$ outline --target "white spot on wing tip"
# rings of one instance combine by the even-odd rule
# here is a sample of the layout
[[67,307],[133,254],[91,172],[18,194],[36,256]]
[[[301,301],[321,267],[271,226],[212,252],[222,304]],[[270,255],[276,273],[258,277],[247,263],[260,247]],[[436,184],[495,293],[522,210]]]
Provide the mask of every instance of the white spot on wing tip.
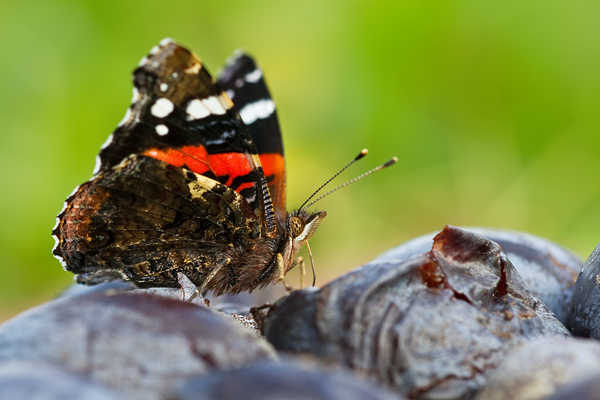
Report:
[[157,46],[155,46],[150,50],[150,54],[153,55],[159,52],[160,50],[161,49]]
[[163,118],[167,116],[172,112],[174,108],[174,104],[170,100],[166,98],[159,98],[151,108],[151,114],[158,118]]
[[163,136],[169,133],[169,131],[168,127],[162,124],[155,126],[155,128],[156,132],[161,136]]
[[246,125],[250,125],[258,119],[263,119],[267,118],[274,112],[275,108],[274,102],[270,99],[262,99],[253,103],[247,104],[239,113],[242,119]]
[[145,55],[140,61],[138,64],[139,67],[141,67],[147,64],[148,60],[148,59]]
[[258,68],[253,71],[245,75],[244,80],[250,83],[254,83],[260,80],[263,74],[261,69]]
[[202,102],[207,109],[213,114],[220,115],[222,115],[226,113],[226,111],[221,102],[216,96],[212,96],[210,97],[202,100]]
[[167,37],[160,41],[159,44],[161,46],[165,46],[171,43],[174,43],[174,40],[170,38]]
[[204,106],[202,102],[198,99],[194,99],[188,103],[186,110],[189,116],[189,120],[195,119],[199,119],[204,118],[211,114],[208,108]]

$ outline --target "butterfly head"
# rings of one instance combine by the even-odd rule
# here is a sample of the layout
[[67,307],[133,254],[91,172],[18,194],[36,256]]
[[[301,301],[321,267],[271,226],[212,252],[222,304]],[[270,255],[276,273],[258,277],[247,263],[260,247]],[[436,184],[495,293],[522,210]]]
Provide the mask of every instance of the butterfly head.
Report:
[[[306,211],[311,205],[339,189],[355,182],[377,171],[388,167],[398,162],[396,157],[381,165],[329,191],[311,202],[312,199],[331,181],[352,164],[367,155],[368,151],[364,148],[356,157],[316,190],[302,205],[299,209],[288,214],[286,224],[286,238],[285,249],[282,254],[284,258],[288,260],[288,265],[292,266],[291,262],[293,258],[304,245],[308,245],[308,240],[311,238],[321,221],[326,215],[324,211],[313,213],[309,213]],[[314,270],[310,248],[308,247],[309,254],[311,258],[311,263],[313,270],[313,287],[315,283]]]
[[308,241],[314,233],[317,227],[326,215],[325,211],[310,213],[304,210],[295,210],[286,215],[285,223],[285,240],[283,244],[283,248],[280,250],[286,266],[286,270],[292,267],[295,256],[299,251]]
[[317,227],[324,217],[328,214],[324,211],[313,213],[308,213],[303,210],[297,210],[290,214],[287,221],[288,234],[293,244],[293,253],[295,254],[311,237],[314,233]]

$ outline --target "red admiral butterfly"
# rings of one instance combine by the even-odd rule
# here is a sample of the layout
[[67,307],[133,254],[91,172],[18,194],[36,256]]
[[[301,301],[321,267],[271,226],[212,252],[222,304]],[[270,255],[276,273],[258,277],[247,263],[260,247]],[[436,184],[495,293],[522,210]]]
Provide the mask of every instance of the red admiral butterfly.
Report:
[[67,199],[53,231],[56,243],[53,253],[67,270],[76,274],[78,283],[93,284],[116,279],[131,281],[142,286],[178,287],[178,272],[183,273],[197,285],[218,294],[242,292],[264,286],[283,277],[286,272],[296,265],[295,256],[312,235],[326,212],[307,213],[304,207],[290,213],[285,212],[285,171],[282,141],[275,108],[260,70],[250,56],[238,52],[227,64],[217,83],[207,71],[197,56],[166,38],[142,60],[133,74],[134,92],[132,103],[123,120],[101,148],[93,177],[74,191]]

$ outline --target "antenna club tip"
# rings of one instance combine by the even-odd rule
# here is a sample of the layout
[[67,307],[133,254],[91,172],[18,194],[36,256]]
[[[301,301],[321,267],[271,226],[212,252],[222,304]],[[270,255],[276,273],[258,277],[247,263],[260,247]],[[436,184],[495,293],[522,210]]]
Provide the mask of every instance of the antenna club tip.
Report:
[[386,168],[395,164],[398,160],[398,158],[396,157],[394,157],[391,159],[383,165],[383,168]]
[[355,159],[354,161],[356,161],[362,158],[368,154],[368,150],[367,149],[363,149]]

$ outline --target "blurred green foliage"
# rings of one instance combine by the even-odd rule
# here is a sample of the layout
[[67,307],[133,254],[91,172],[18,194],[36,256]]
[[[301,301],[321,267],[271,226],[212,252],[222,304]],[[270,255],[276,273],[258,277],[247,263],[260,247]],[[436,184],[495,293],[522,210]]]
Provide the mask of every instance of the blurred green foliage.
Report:
[[279,109],[287,154],[289,208],[300,205],[313,190],[366,146],[372,154],[344,174],[349,179],[395,155],[399,165],[377,174],[318,203],[329,214],[311,243],[321,284],[411,237],[442,228],[445,224],[505,227],[530,232],[556,241],[586,258],[600,239],[600,135],[600,3],[586,0],[560,1],[368,1],[364,0],[246,1],[91,1],[5,0],[0,3],[0,120],[3,128],[0,134],[0,272],[0,319],[50,297],[73,280],[50,254],[53,244],[50,231],[68,193],[90,177],[99,148],[123,116],[131,97],[131,71],[152,46],[165,37],[172,37],[197,52],[214,73],[237,47],[246,49],[260,61]]

